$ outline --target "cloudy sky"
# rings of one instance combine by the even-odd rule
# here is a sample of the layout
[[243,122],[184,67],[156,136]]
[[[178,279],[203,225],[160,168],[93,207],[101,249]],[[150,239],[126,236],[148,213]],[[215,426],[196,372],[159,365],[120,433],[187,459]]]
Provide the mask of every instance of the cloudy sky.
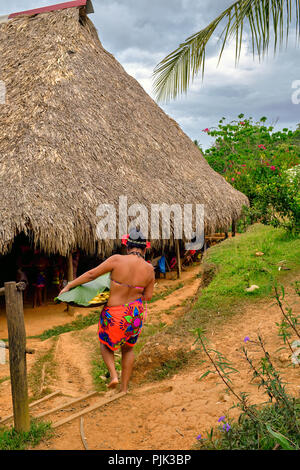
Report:
[[[276,123],[276,129],[287,127],[295,129],[300,120],[300,104],[293,104],[292,96],[295,91],[292,87],[294,82],[298,80],[300,89],[300,48],[295,46],[295,34],[291,33],[288,47],[283,49],[274,58],[272,48],[267,59],[261,63],[253,58],[246,36],[243,45],[241,59],[237,68],[235,66],[235,43],[229,44],[224,53],[221,63],[217,68],[219,47],[216,36],[212,39],[207,50],[206,70],[203,83],[201,77],[195,80],[187,94],[167,104],[160,104],[167,114],[177,121],[188,136],[199,141],[203,148],[207,148],[212,142],[202,129],[216,126],[221,116],[233,121],[241,112],[256,120],[266,115],[270,124]],[[154,66],[190,35],[200,30],[235,0],[92,0],[95,12],[89,16],[96,27],[103,46],[116,57],[128,73],[136,78],[148,93],[153,97],[152,78]],[[63,0],[1,0],[0,15],[30,9],[61,2]]]

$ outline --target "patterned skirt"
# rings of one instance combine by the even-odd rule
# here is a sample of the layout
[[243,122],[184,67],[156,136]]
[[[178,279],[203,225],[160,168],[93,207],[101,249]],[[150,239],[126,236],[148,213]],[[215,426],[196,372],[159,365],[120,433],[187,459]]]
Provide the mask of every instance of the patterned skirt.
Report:
[[114,351],[118,349],[121,346],[125,344],[131,347],[135,345],[140,334],[144,318],[144,306],[141,298],[135,301],[124,305],[108,307],[109,306],[104,307],[101,313],[98,325],[98,333],[99,341]]

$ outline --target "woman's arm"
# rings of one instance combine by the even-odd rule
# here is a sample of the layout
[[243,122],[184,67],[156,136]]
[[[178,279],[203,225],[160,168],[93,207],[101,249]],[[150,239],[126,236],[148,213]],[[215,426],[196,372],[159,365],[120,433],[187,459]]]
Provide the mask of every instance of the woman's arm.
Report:
[[150,301],[153,295],[155,281],[155,277],[154,270],[153,271],[153,276],[151,280],[144,290],[142,298],[142,300],[149,301]]
[[67,292],[71,289],[91,281],[102,275],[112,271],[115,267],[116,263],[121,255],[113,255],[95,268],[91,269],[75,279],[69,282],[65,288],[60,291],[59,296],[63,293]]

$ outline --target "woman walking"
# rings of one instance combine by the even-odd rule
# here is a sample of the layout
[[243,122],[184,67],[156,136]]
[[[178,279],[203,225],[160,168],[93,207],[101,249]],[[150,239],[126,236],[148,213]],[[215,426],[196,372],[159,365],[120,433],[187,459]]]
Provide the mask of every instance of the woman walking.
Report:
[[121,346],[122,361],[121,392],[127,392],[129,380],[132,372],[134,361],[134,355],[133,348],[140,334],[144,319],[144,308],[143,301],[147,301],[152,298],[155,279],[153,266],[145,261],[146,240],[140,232],[132,230],[128,239],[126,255],[113,255],[94,269],[92,269],[70,282],[60,293],[61,294],[77,286],[93,280],[106,273],[111,272],[110,296],[107,304],[102,310],[98,326],[98,335],[102,357],[109,371],[111,379],[108,388],[115,388],[118,383],[118,376],[115,368],[114,353]]

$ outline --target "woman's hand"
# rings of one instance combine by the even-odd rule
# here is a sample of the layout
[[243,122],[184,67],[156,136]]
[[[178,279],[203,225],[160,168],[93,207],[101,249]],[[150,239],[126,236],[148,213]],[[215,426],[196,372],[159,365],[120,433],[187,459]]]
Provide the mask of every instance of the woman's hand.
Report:
[[68,292],[70,289],[70,287],[68,283],[60,292],[58,296],[59,296],[64,293]]

